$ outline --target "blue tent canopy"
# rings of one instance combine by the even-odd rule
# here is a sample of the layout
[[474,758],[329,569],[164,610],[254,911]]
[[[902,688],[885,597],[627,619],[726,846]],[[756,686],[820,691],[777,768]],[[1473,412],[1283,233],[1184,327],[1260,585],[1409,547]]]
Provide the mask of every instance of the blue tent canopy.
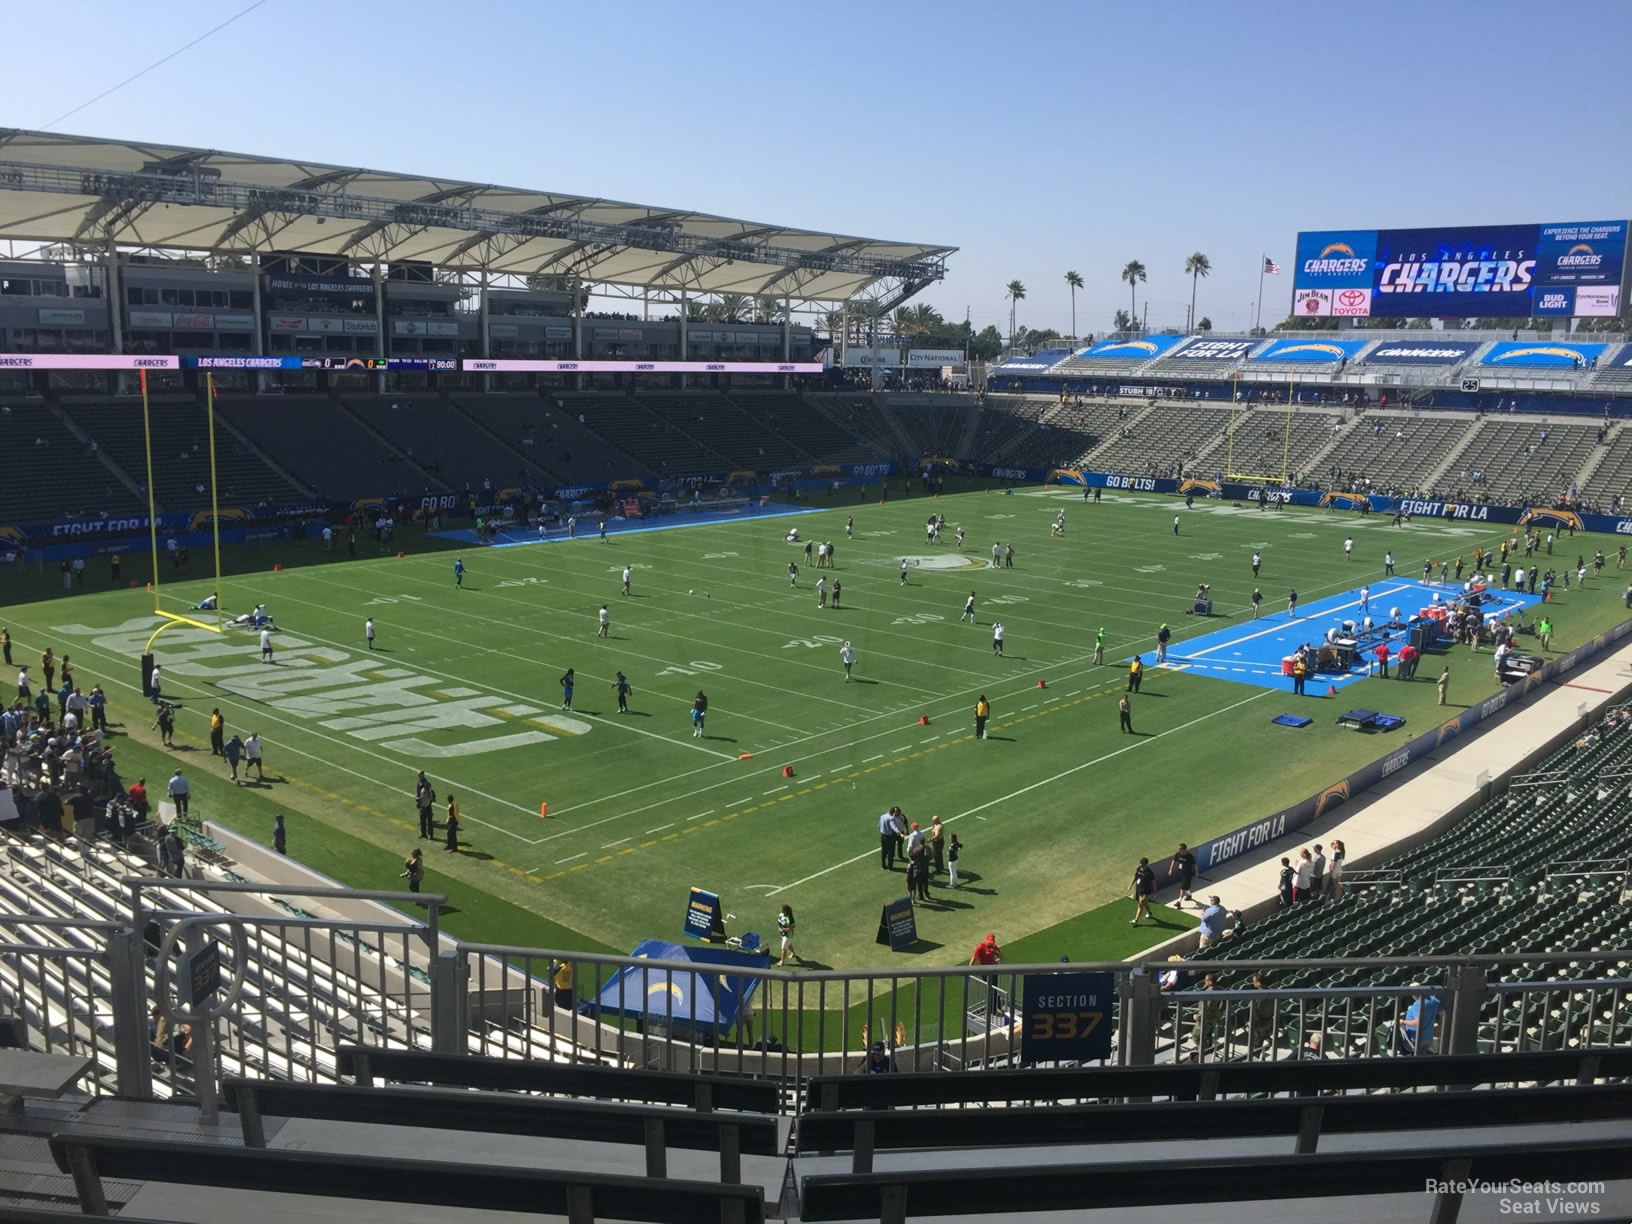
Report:
[[624,967],[608,980],[594,1000],[582,1003],[577,1010],[587,1015],[636,1019],[645,1032],[668,1030],[683,1040],[705,1040],[731,1029],[746,1003],[760,987],[761,980],[729,971],[768,968],[769,955],[744,953],[719,947],[682,945],[662,940],[644,940],[630,954],[637,959],[692,963],[696,971],[668,970],[635,965]]

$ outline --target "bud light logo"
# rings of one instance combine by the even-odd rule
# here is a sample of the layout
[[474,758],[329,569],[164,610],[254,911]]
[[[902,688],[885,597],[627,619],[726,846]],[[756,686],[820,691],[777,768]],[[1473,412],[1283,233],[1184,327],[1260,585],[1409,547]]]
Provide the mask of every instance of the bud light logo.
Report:
[[1561,292],[1542,292],[1537,295],[1536,310],[1544,312],[1565,311],[1569,309],[1569,295]]

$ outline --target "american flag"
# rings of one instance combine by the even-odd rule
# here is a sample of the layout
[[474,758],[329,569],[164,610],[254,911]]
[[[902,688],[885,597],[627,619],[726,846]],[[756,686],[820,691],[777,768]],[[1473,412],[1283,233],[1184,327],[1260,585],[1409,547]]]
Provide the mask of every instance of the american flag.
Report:
[[1265,274],[1272,275],[1279,275],[1281,270],[1279,265],[1265,255],[1263,270]]

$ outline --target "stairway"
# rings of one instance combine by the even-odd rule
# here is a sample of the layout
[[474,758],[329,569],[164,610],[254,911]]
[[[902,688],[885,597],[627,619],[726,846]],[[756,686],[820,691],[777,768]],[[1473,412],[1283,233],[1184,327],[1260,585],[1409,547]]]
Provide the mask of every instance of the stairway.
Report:
[[[966,418],[964,431],[959,439],[953,457],[961,463],[974,460],[974,450],[984,407],[975,396],[968,396],[965,406]],[[986,457],[987,462],[992,462],[994,457]],[[1057,410],[1057,406],[1049,412]],[[1045,412],[1044,419],[1049,415]]]
[[1604,441],[1596,445],[1583,466],[1574,478],[1574,483],[1583,490],[1607,456],[1614,443],[1627,427],[1625,421],[1614,424],[1605,436]]
[[315,491],[267,454],[233,424],[226,414],[217,411],[212,415],[216,425],[259,461],[307,498],[317,500],[318,496]]
[[504,438],[483,421],[445,394],[439,394],[441,398],[452,412],[457,414],[474,428],[482,432],[516,458],[527,467],[534,469],[545,477],[549,483],[558,484],[567,483],[561,476],[522,451]]
[[[109,474],[139,500],[147,502],[147,490],[117,463],[98,445],[95,451],[96,457]],[[48,398],[48,410],[76,440],[86,447],[90,447],[94,440],[67,412],[58,401]]]
[[1485,418],[1480,418],[1473,427],[1464,434],[1461,440],[1448,451],[1443,461],[1427,473],[1419,483],[1423,491],[1432,491],[1437,487],[1440,480],[1450,471],[1480,433],[1485,426]]
[[373,426],[364,416],[352,410],[336,392],[330,390],[329,397],[334,403],[337,411],[344,412],[364,431],[374,438],[390,453],[401,457],[403,463],[423,476],[429,488],[445,493],[453,492],[452,486],[433,474],[419,463],[417,459],[406,452]]
[[1132,429],[1155,411],[1157,404],[1152,403],[1139,410],[1118,425],[1112,435],[1104,440],[1079,460],[1079,465],[1091,467],[1091,460],[1108,449],[1118,441],[1123,429]]
[[1305,461],[1301,468],[1303,473],[1318,473],[1327,458],[1347,436],[1359,427],[1364,415],[1360,413],[1351,421],[1344,426]]

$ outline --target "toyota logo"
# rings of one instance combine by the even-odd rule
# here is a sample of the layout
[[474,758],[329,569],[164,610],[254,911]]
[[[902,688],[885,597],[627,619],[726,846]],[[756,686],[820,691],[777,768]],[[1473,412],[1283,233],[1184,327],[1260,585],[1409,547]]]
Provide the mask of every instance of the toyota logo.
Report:
[[1357,307],[1365,301],[1365,292],[1361,290],[1352,289],[1339,292],[1337,296],[1338,303],[1345,307]]

